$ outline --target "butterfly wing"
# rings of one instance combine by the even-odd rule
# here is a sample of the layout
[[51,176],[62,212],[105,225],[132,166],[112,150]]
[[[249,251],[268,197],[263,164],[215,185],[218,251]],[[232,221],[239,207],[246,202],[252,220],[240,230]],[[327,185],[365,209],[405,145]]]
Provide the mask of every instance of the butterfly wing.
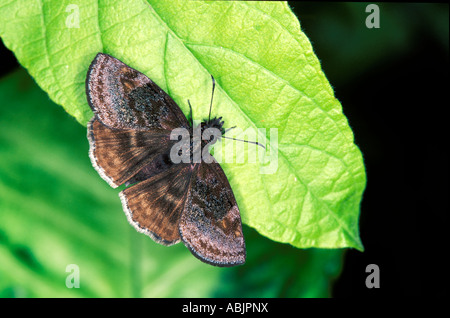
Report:
[[99,52],[90,65],[86,81],[86,91],[89,104],[95,114],[94,118],[88,123],[88,137],[90,145],[90,157],[93,165],[101,176],[105,180],[114,188],[128,181],[154,160],[158,154],[169,152],[173,144],[170,140],[170,133],[172,129],[181,127],[188,128],[189,124],[181,110],[167,94],[145,75],[130,67],[113,57]]
[[101,123],[111,128],[118,129],[130,129],[139,130],[160,129],[169,130],[180,127],[189,128],[187,120],[179,107],[162,89],[146,76],[115,58],[106,54],[98,53],[89,67],[86,83],[86,92],[89,105]]
[[158,243],[165,245],[171,245],[179,242],[180,238],[178,229],[179,225],[179,220],[185,204],[192,171],[191,165],[186,164],[158,163],[154,165],[167,165],[163,171],[122,191],[119,195],[121,199],[124,210],[130,223],[139,231],[149,236]]
[[204,163],[198,164],[193,172],[185,206],[180,221],[180,232],[181,238],[185,244],[196,257],[207,263],[218,266],[232,266],[245,263],[246,254],[245,245],[239,210],[233,193],[227,178],[219,164],[215,161],[210,164]]
[[104,125],[95,116],[88,124],[88,138],[90,146],[89,156],[94,167],[100,175],[111,187],[115,188],[134,177],[141,170],[146,167],[162,153],[168,153],[174,141],[170,141],[170,132],[158,129],[150,130],[142,130],[126,129],[122,130],[112,129]]

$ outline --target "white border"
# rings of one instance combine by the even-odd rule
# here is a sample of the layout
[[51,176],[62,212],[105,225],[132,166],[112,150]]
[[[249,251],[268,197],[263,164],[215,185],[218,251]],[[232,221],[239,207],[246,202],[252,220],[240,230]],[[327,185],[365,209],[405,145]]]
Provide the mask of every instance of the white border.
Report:
[[113,188],[118,188],[116,187],[120,186],[113,182],[113,180],[108,176],[106,174],[103,168],[100,167],[97,162],[94,152],[96,148],[95,145],[95,141],[94,139],[92,126],[94,122],[97,119],[95,115],[88,123],[87,137],[89,142],[89,156],[92,164],[95,169],[104,180]]
[[170,242],[162,239],[158,236],[157,236],[152,232],[147,229],[142,227],[136,222],[132,219],[132,215],[133,213],[130,209],[128,205],[128,203],[124,190],[119,193],[119,195],[123,209],[126,215],[128,222],[139,232],[144,234],[148,236],[156,242],[162,245],[169,246],[179,243],[181,240],[181,238],[177,240]]

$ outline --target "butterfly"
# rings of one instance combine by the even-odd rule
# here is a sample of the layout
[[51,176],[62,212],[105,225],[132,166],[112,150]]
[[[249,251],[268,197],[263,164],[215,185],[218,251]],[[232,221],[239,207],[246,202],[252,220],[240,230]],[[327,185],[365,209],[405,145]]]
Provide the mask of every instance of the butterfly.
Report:
[[[239,208],[225,173],[217,161],[210,155],[209,160],[204,160],[175,163],[171,156],[171,151],[179,141],[170,137],[173,130],[182,128],[190,133],[189,150],[195,148],[193,138],[196,129],[203,133],[207,128],[217,129],[223,136],[225,132],[221,118],[209,118],[195,127],[192,117],[192,108],[190,104],[190,123],[174,100],[149,78],[110,55],[98,53],[90,65],[86,80],[86,88],[87,100],[94,114],[88,125],[89,155],[93,166],[104,180],[113,188],[125,185],[125,189],[118,194],[129,223],[138,231],[147,235],[160,244],[169,246],[182,241],[192,254],[205,263],[218,266],[233,266],[245,263],[246,251]],[[201,140],[201,148],[208,147],[218,139]],[[213,92],[215,83],[213,78]]]

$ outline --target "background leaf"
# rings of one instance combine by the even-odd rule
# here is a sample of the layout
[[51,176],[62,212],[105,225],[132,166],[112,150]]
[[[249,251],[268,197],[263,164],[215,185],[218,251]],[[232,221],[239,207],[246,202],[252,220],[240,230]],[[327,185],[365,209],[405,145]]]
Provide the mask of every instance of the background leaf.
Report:
[[[188,97],[193,105],[195,118],[200,119],[206,116],[211,84],[209,74],[214,75],[218,83],[213,114],[223,116],[227,126],[235,125],[244,130],[248,128],[267,128],[266,135],[260,136],[271,151],[278,151],[278,170],[271,174],[261,174],[259,164],[222,164],[236,196],[244,222],[273,240],[289,243],[297,247],[352,247],[362,249],[358,228],[359,206],[365,183],[365,174],[361,154],[353,142],[353,135],[315,56],[308,40],[301,31],[298,21],[285,3],[273,2],[130,1],[122,2],[85,1],[77,5],[77,1],[23,1],[11,0],[4,3],[0,9],[0,33],[5,44],[14,51],[18,59],[54,101],[60,104],[81,123],[85,124],[92,114],[87,105],[84,88],[87,67],[97,52],[109,53],[146,74],[171,95],[186,113]],[[278,145],[270,143],[269,128],[278,128]],[[79,16],[79,27],[72,27],[77,18]],[[72,12],[73,5],[79,9]]]

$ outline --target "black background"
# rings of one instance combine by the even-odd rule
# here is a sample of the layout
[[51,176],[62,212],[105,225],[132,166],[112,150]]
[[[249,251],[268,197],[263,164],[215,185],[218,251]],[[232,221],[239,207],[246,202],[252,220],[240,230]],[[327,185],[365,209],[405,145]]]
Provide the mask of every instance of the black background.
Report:
[[[347,250],[343,272],[333,288],[333,297],[396,297],[422,295],[442,296],[446,271],[442,258],[447,250],[439,248],[443,243],[448,210],[449,181],[448,156],[446,149],[449,145],[447,134],[449,118],[447,114],[449,85],[448,76],[448,4],[380,3],[381,29],[367,29],[364,24],[366,16],[364,3],[289,2],[301,22],[302,29],[310,39],[324,71],[333,87],[355,136],[355,141],[363,154],[368,180],[361,207],[360,232],[365,251]],[[19,67],[13,54],[0,44],[0,77]],[[368,289],[365,285],[367,264],[377,264],[380,269],[380,289]],[[347,52],[344,57],[341,49]],[[341,36],[335,41],[336,34]]]
[[[353,250],[347,250],[343,272],[332,290],[335,297],[376,297],[443,296],[446,267],[441,259],[446,250],[443,246],[449,192],[448,145],[448,93],[449,89],[448,72],[448,4],[392,3],[379,3],[380,13],[380,29],[368,29],[364,27],[366,3],[310,3],[290,2],[301,22],[302,29],[310,39],[324,71],[333,87],[355,136],[355,142],[363,153],[367,176],[367,184],[361,207],[360,232],[365,249],[363,253]],[[365,287],[366,271],[367,264],[377,264],[380,269],[380,289],[369,289]],[[333,35],[327,36],[323,31],[340,25],[347,32],[341,32],[341,46],[331,44]],[[336,58],[340,49],[348,48],[352,56]]]

